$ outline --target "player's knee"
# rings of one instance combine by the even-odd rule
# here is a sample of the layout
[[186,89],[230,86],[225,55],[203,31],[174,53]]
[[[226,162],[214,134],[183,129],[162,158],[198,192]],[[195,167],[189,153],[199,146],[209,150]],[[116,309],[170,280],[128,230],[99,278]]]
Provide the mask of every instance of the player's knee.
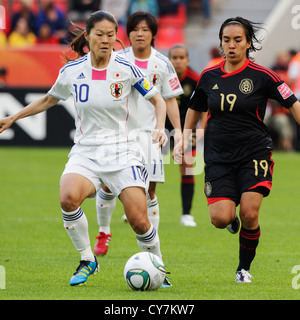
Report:
[[60,203],[61,207],[64,211],[69,212],[76,210],[80,205],[80,203],[70,194],[67,193],[60,195]]
[[147,217],[146,219],[134,219],[131,221],[129,221],[131,225],[132,228],[136,234],[145,234],[149,229],[151,225]]
[[150,199],[153,199],[155,196],[156,187],[156,183],[150,182],[148,190],[148,193],[150,197]]
[[101,188],[103,188],[101,189],[107,193],[111,193],[110,189],[104,184],[102,184]]
[[213,225],[217,228],[221,228],[222,229],[224,228],[230,223],[229,220],[217,217],[210,217],[210,220]]
[[252,229],[258,226],[258,213],[254,210],[250,210],[245,212],[240,212],[240,216],[242,224],[243,227],[247,229]]
[[215,213],[210,213],[210,220],[213,225],[217,228],[221,228],[222,229],[226,227],[227,227],[227,225],[231,223],[232,219],[231,215],[227,214]]

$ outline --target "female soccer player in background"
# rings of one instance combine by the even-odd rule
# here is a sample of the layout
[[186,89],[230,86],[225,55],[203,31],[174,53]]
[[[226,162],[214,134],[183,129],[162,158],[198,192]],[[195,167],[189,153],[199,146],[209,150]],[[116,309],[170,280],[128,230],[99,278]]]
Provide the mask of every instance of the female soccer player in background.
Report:
[[[175,133],[174,138],[178,143],[181,138],[181,128],[179,111],[176,97],[183,93],[178,77],[169,59],[154,49],[154,43],[157,30],[157,23],[155,17],[151,14],[147,12],[136,12],[129,17],[127,23],[127,35],[132,45],[119,53],[143,70],[147,76],[148,81],[155,86],[166,102],[168,116],[175,129]],[[158,231],[160,217],[158,200],[156,194],[156,183],[164,183],[164,173],[163,160],[161,150],[156,144],[151,143],[151,133],[156,125],[156,120],[154,109],[150,103],[138,97],[138,109],[141,126],[141,133],[139,137],[140,143],[146,157],[146,161],[145,166],[149,176],[149,192],[150,200],[148,204],[148,218]],[[94,250],[95,254],[104,255],[107,253],[109,243],[111,238],[110,223],[113,212],[116,204],[115,197],[104,184],[98,193],[96,203],[97,217],[99,228],[99,233]]]
[[[181,124],[182,128],[184,127],[184,122],[188,108],[187,107],[190,97],[197,85],[200,75],[189,67],[189,57],[187,48],[182,44],[175,44],[169,51],[169,58],[175,69],[184,92],[177,99],[179,107]],[[181,219],[180,221],[183,226],[196,227],[196,223],[193,216],[190,213],[192,206],[192,202],[194,194],[194,189],[195,179],[193,173],[194,158],[196,151],[196,144],[197,140],[196,135],[195,129],[190,137],[189,150],[185,152],[184,158],[182,158],[182,163],[180,163],[181,183],[181,190],[182,212]],[[198,129],[198,134],[197,136],[200,140],[199,134],[203,134],[206,124],[207,112],[202,114],[200,127]],[[167,116],[166,123],[166,129],[172,132],[173,128]]]
[[272,141],[269,133],[263,121],[268,97],[277,100],[280,104],[289,109],[296,120],[300,124],[300,104],[290,89],[279,77],[276,73],[249,60],[249,52],[257,50],[257,40],[255,33],[258,28],[256,24],[241,17],[227,19],[222,25],[219,33],[220,45],[224,52],[226,59],[216,66],[204,70],[189,103],[189,109],[185,120],[183,141],[174,147],[174,158],[179,159],[186,147],[188,139],[187,129],[194,129],[202,112],[209,111],[207,126],[204,139],[205,181],[205,193],[207,198],[211,223],[218,228],[224,228],[228,226],[232,233],[238,232],[239,226],[239,220],[236,214],[236,207],[240,204],[240,211],[241,227],[239,237],[239,264],[236,271],[236,282],[251,282],[250,265],[254,258],[260,235],[259,212],[263,197],[268,196],[271,188],[274,163],[272,159]]
[[[139,145],[130,133],[139,128],[137,113],[136,94],[140,94],[154,105],[157,117],[156,130],[153,135],[153,140],[161,145],[167,140],[164,130],[166,107],[165,102],[157,92],[156,88],[149,84],[142,71],[123,57],[116,54],[113,50],[117,36],[118,25],[115,19],[110,13],[102,11],[92,13],[86,22],[86,29],[72,41],[71,48],[82,57],[74,61],[70,61],[62,68],[54,85],[44,97],[28,105],[21,111],[9,117],[0,120],[0,133],[10,127],[15,121],[44,111],[56,105],[61,99],[66,100],[70,95],[74,97],[77,116],[75,122],[76,126],[75,143],[69,154],[69,160],[62,175],[60,183],[60,201],[64,225],[75,247],[81,254],[80,264],[70,281],[70,285],[84,284],[90,275],[98,271],[98,263],[91,249],[88,231],[88,223],[85,215],[80,206],[86,198],[94,197],[103,182],[117,195],[122,203],[129,222],[136,234],[137,240],[141,250],[148,251],[161,256],[158,234],[149,221],[147,214],[146,192],[148,179],[144,166],[144,159]],[[86,47],[90,52],[85,54]]]

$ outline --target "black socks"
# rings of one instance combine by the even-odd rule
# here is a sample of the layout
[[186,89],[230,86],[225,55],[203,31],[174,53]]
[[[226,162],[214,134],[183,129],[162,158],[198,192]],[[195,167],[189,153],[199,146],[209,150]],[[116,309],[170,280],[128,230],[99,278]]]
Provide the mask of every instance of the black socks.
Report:
[[256,229],[252,230],[248,230],[241,227],[239,238],[240,247],[239,252],[239,265],[237,269],[238,272],[242,269],[249,271],[250,269],[250,265],[254,258],[256,253],[256,248],[259,242],[260,232],[260,226]]
[[194,176],[182,176],[181,179],[181,193],[183,214],[190,214],[191,206],[192,206],[192,202],[194,191],[194,185],[195,181]]

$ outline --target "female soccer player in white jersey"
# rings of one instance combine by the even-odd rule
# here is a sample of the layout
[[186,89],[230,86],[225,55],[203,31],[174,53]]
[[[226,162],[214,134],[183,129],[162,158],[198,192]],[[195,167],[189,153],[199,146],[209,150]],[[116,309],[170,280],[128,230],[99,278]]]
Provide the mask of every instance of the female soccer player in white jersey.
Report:
[[[143,70],[147,75],[148,80],[155,86],[165,100],[167,107],[167,113],[172,124],[175,129],[175,141],[179,141],[181,137],[181,127],[179,110],[176,97],[183,93],[178,77],[169,59],[154,49],[154,42],[157,31],[157,23],[155,18],[152,14],[145,12],[136,12],[130,16],[127,22],[127,35],[131,43],[131,47],[119,52],[121,54]],[[149,175],[149,179],[150,183],[149,188],[150,202],[148,202],[148,215],[149,219],[157,230],[159,225],[159,207],[157,198],[155,193],[156,187],[156,183],[164,183],[164,170],[161,149],[156,145],[151,143],[151,133],[156,124],[156,119],[154,109],[150,103],[139,97],[138,102],[139,114],[142,130],[140,137],[141,145],[146,156],[146,168]],[[97,254],[105,255],[108,249],[108,245],[111,238],[110,224],[111,218],[116,202],[115,195],[111,194],[109,189],[103,185],[97,196],[97,200],[96,205],[98,222],[100,226],[96,244],[93,251]]]
[[[161,257],[159,238],[155,229],[149,221],[147,213],[146,191],[148,179],[144,164],[143,153],[132,132],[139,127],[136,99],[139,94],[150,101],[155,107],[157,119],[156,130],[151,138],[160,145],[165,143],[167,139],[164,130],[166,107],[165,102],[157,92],[156,88],[149,83],[140,69],[113,51],[114,45],[117,38],[117,31],[118,25],[115,19],[110,13],[102,11],[92,13],[86,22],[86,29],[72,41],[71,48],[82,57],[74,61],[70,61],[62,68],[54,85],[44,97],[30,104],[21,111],[9,117],[0,120],[0,133],[11,126],[16,120],[42,112],[56,105],[60,99],[64,100],[72,95],[75,101],[76,115],[76,130],[74,144],[60,182],[60,202],[65,227],[75,247],[81,253],[81,260],[78,268],[70,280],[70,285],[84,284],[90,275],[98,271],[98,263],[91,249],[88,231],[88,223],[85,215],[80,205],[86,198],[93,197],[104,183],[117,195],[122,203],[129,222],[136,234],[137,240],[141,250],[148,250]],[[84,53],[85,48],[89,48],[89,53]]]

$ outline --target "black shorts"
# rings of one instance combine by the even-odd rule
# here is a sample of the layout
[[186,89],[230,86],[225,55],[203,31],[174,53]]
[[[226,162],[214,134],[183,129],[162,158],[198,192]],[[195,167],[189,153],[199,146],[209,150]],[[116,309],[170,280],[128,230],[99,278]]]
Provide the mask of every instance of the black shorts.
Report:
[[251,191],[261,193],[264,197],[268,196],[271,189],[274,164],[272,157],[272,150],[267,150],[253,155],[251,159],[246,159],[238,163],[225,165],[205,165],[205,193],[207,198],[208,204],[210,204],[223,199],[232,199],[238,206],[239,204],[242,193]]

